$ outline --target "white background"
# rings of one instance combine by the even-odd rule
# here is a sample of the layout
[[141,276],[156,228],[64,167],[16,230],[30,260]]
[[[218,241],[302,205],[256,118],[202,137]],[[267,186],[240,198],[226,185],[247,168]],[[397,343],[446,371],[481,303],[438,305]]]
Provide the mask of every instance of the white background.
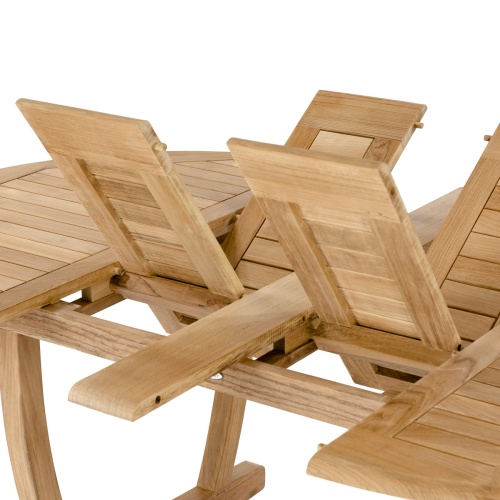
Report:
[[[499,33],[495,2],[375,1],[179,1],[14,1],[0,3],[0,168],[49,158],[15,106],[16,99],[24,97],[147,119],[171,150],[223,150],[230,136],[283,144],[318,88],[428,104],[424,130],[417,131],[393,173],[409,211],[463,184],[484,147],[483,135],[493,133],[500,119],[500,96],[498,60]],[[72,384],[107,364],[101,360],[45,344],[43,357],[47,411],[52,447],[62,493],[65,499],[170,499],[195,486],[213,397],[209,391],[197,388],[132,425],[67,403],[67,394]],[[384,497],[305,476],[306,464],[320,442],[329,442],[341,433],[341,429],[249,403],[237,462],[247,459],[266,466],[266,487],[257,499],[380,498]],[[316,356],[305,369],[338,380],[348,380],[333,356]],[[0,498],[17,499],[4,442],[0,442]],[[119,318],[146,329],[159,329],[145,309],[126,306],[118,311]]]

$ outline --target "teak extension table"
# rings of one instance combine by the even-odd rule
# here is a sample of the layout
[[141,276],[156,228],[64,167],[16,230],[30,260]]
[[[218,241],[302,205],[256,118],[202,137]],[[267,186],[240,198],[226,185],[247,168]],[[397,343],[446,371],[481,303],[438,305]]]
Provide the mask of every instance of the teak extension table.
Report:
[[[334,442],[322,446],[309,462],[308,473],[326,479],[407,498],[498,498],[500,375],[500,331],[496,326],[500,311],[500,130],[493,134],[466,186],[408,215],[390,173],[427,109],[414,103],[319,91],[283,147],[231,138],[228,153],[169,152],[146,121],[22,99],[17,104],[53,160],[0,170],[0,284],[1,394],[9,451],[20,499],[61,498],[51,455],[43,403],[39,340],[45,340],[117,362],[73,385],[70,401],[128,420],[136,420],[198,384],[214,390],[213,412],[197,485],[178,499],[249,499],[264,487],[264,467],[247,462],[234,466],[246,399],[351,429]],[[92,314],[125,299],[147,302],[165,330],[165,336],[94,318]],[[356,386],[349,386],[286,369],[318,349],[340,355]],[[81,289],[82,298],[70,303],[63,298]]]

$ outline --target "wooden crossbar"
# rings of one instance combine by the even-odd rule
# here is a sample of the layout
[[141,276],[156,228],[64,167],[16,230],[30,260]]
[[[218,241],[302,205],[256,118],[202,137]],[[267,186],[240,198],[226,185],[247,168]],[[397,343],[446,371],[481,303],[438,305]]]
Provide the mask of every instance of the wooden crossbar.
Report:
[[284,336],[287,332],[308,320],[313,312],[310,302],[295,276],[292,274],[226,307],[156,343],[75,384],[70,392],[70,401],[129,420],[135,420],[155,409],[233,363],[239,361]]

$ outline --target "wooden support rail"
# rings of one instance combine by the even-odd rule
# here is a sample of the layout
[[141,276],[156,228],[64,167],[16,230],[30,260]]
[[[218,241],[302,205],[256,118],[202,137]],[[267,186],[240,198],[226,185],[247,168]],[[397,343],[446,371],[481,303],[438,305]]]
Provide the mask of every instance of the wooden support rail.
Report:
[[110,285],[111,289],[126,298],[146,303],[150,305],[161,306],[198,319],[206,316],[229,304],[232,300],[210,292],[205,288],[164,278],[139,276],[132,273],[127,273],[113,279]]
[[[218,392],[243,398],[318,420],[349,428],[365,418],[384,404],[387,400],[386,396],[296,372],[265,362],[249,360],[244,360],[229,367],[223,371],[223,378],[219,380],[204,380],[200,385]],[[164,338],[162,335],[124,326],[76,312],[77,306],[73,304],[59,303],[30,313],[4,324],[3,328],[7,331],[55,343],[113,361],[123,359]],[[266,355],[261,359],[278,364],[282,361],[279,357]],[[291,361],[288,366],[296,360],[292,353]]]
[[70,393],[70,400],[99,411],[134,421],[234,363],[242,360],[278,339],[315,316],[310,302],[295,275],[292,274],[230,305],[154,344],[75,384]]
[[309,332],[319,349],[337,354],[362,358],[379,365],[413,374],[419,376],[423,376],[452,357],[451,353],[427,347],[419,340],[358,326],[347,328],[339,326],[321,324],[317,330],[310,329]]

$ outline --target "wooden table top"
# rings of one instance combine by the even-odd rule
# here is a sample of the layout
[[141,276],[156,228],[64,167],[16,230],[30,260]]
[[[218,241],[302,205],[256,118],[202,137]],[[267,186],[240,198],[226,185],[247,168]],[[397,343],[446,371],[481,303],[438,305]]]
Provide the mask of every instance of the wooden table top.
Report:
[[[26,300],[31,294],[49,290],[69,277],[73,265],[75,277],[81,271],[81,266],[92,265],[88,270],[113,264],[116,260],[110,251],[104,238],[60,172],[51,161],[0,169],[0,313],[6,309],[11,309],[16,302]],[[203,215],[216,234],[222,233],[236,213],[244,208],[252,194],[229,152],[169,152],[172,159]],[[81,285],[75,284],[75,290],[66,290],[67,294],[79,291]],[[74,268],[77,263],[80,267]]]

